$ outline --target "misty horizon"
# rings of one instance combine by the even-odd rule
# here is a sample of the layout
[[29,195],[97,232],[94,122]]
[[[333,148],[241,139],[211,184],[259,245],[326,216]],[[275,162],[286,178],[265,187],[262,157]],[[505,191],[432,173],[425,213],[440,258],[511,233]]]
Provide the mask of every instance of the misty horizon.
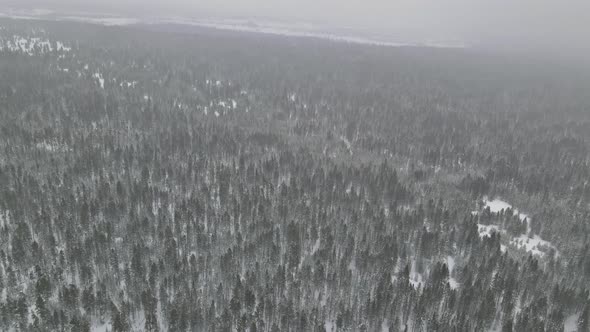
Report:
[[59,12],[84,12],[110,14],[137,18],[150,17],[165,17],[233,19],[297,22],[336,29],[348,29],[357,33],[368,33],[386,37],[392,42],[446,42],[473,46],[494,51],[506,51],[522,53],[535,53],[541,56],[589,60],[590,43],[586,35],[590,28],[590,3],[576,0],[563,5],[557,5],[547,1],[521,1],[517,3],[506,1],[484,1],[470,2],[455,0],[442,4],[429,1],[397,1],[393,3],[377,0],[361,5],[350,2],[325,1],[318,3],[311,1],[287,1],[278,5],[271,1],[257,0],[242,2],[227,0],[211,3],[176,0],[146,4],[137,0],[117,1],[110,0],[97,3],[83,3],[73,0],[31,0],[19,1],[7,0],[5,8],[20,9],[26,8],[30,9],[39,8]]

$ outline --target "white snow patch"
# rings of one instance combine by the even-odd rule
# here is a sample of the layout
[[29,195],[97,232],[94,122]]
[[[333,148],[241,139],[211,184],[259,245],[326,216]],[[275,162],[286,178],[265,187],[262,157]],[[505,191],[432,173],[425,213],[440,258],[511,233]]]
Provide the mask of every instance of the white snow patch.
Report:
[[537,256],[544,257],[547,249],[551,249],[555,250],[557,257],[559,254],[558,249],[549,242],[544,240],[537,235],[535,235],[531,238],[525,235],[522,235],[513,239],[509,242],[517,247],[517,248],[522,249],[532,254]]
[[446,261],[449,272],[449,284],[451,288],[452,289],[456,289],[459,287],[460,283],[453,277],[452,276],[454,269],[455,265],[455,261],[454,257],[448,255]]
[[0,227],[4,227],[10,223],[10,213],[7,209],[6,211],[0,211]]
[[104,83],[105,81],[101,73],[96,73],[92,76],[96,79],[97,79],[101,88],[104,89]]
[[56,141],[43,141],[36,144],[36,148],[50,152],[66,152],[71,150],[65,144],[61,144]]
[[421,274],[416,273],[412,275],[411,274],[409,282],[415,289],[419,289],[420,287],[423,283],[423,279]]
[[91,327],[91,331],[94,332],[105,332],[110,331],[111,325],[110,321],[106,321],[108,322],[94,322]]
[[491,201],[485,200],[485,207],[489,207],[491,212],[495,213],[499,213],[503,210],[511,209],[513,207],[508,203],[499,199],[495,199]]
[[78,16],[66,16],[61,18],[61,20],[65,20],[78,22],[82,22],[100,25],[111,26],[118,26],[131,25],[136,24],[140,22],[137,18],[119,17],[100,17]]
[[507,248],[505,245],[501,244],[500,247],[501,252],[504,253],[506,252]]
[[[491,212],[496,213],[510,209],[512,209],[514,215],[517,215],[521,221],[526,222],[527,229],[526,234],[521,235],[512,239],[510,243],[516,247],[537,256],[544,257],[548,249],[554,249],[556,253],[556,257],[560,255],[557,249],[551,242],[544,240],[537,235],[531,236],[531,229],[530,222],[531,218],[527,214],[519,212],[519,210],[512,207],[512,205],[500,199],[496,198],[491,201],[484,197],[485,207],[489,207]],[[494,225],[477,225],[481,236],[490,235],[491,230],[500,231],[498,226]],[[505,245],[501,250],[505,252],[506,248]]]
[[[30,56],[41,55],[54,51],[53,44],[50,40],[37,37],[25,37],[17,35],[14,35],[10,37],[0,37],[0,51],[5,51],[25,54]],[[61,42],[57,40],[56,45],[57,51],[66,52],[70,51],[71,47],[67,47]]]
[[335,324],[332,321],[326,320],[324,324],[324,327],[327,332],[333,332],[335,330],[334,327]]
[[419,287],[424,284],[424,279],[421,273],[418,273],[415,268],[415,261],[413,261],[413,262],[410,273],[409,280],[410,284],[416,289],[417,289],[421,288]]
[[496,225],[486,225],[478,224],[478,230],[480,238],[487,237],[491,237],[492,233],[496,232],[497,233],[501,232],[500,231],[499,227]]
[[346,137],[342,136],[340,138],[344,143],[346,146],[348,150],[351,155],[353,154],[352,148],[352,144],[350,142]]
[[[510,204],[504,201],[497,198],[491,201],[487,200],[488,199],[484,197],[485,207],[489,207],[491,212],[496,213],[510,209],[512,209],[514,215],[518,215],[520,220],[523,221],[527,220],[526,221],[530,220],[529,216],[527,214],[521,213]],[[527,223],[527,228],[528,226],[528,221]]]
[[65,46],[61,41],[57,41],[56,44],[57,50],[60,51],[68,52],[71,51],[71,47]]
[[311,254],[313,255],[314,254],[319,250],[320,246],[320,238],[318,237],[315,242],[313,247],[312,248]]
[[120,83],[120,87],[132,88],[136,88],[135,87],[138,82],[139,81],[130,81],[132,82],[126,81],[124,81]]
[[450,273],[452,273],[454,269],[455,264],[455,260],[454,257],[450,256],[447,256],[447,260],[446,261],[449,272]]
[[580,314],[574,314],[567,317],[564,322],[564,332],[574,332],[578,331],[577,326],[578,321]]

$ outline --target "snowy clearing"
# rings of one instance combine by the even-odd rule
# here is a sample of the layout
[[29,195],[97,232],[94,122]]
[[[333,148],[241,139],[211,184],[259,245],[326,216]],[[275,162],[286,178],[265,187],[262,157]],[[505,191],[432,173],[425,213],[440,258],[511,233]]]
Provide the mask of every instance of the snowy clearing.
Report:
[[577,331],[577,327],[578,319],[580,315],[578,314],[574,314],[567,317],[564,322],[564,332],[575,332]]
[[486,225],[478,224],[478,230],[480,238],[486,237],[490,237],[494,232],[498,233],[501,231],[500,230],[499,226],[495,225]]
[[[519,249],[540,257],[544,257],[550,249],[554,250],[557,256],[559,256],[559,252],[555,246],[550,242],[542,239],[540,236],[536,235],[531,236],[531,230],[530,223],[531,219],[529,215],[521,212],[509,203],[498,198],[492,200],[488,200],[487,197],[484,197],[484,209],[489,208],[491,213],[498,213],[511,209],[514,215],[518,215],[519,219],[527,224],[527,233],[511,239],[509,243]],[[479,237],[489,237],[494,232],[505,234],[507,232],[496,225],[488,225],[478,224]],[[479,215],[478,211],[473,211],[471,215]],[[505,252],[506,246],[501,247],[502,252]]]
[[559,256],[559,253],[556,247],[549,242],[544,240],[537,235],[535,235],[531,238],[525,235],[520,235],[522,236],[514,238],[509,242],[518,248],[526,251],[532,253],[530,254],[541,256],[541,257],[545,256],[546,252],[539,250],[543,248],[546,250],[551,249],[555,250],[557,256]]
[[485,198],[484,197],[485,207],[489,207],[491,212],[494,213],[499,213],[504,210],[505,211],[509,209],[513,210],[514,215],[518,215],[520,220],[522,221],[529,220],[530,217],[527,214],[521,213],[510,204],[504,201],[497,198],[491,201],[490,201]]

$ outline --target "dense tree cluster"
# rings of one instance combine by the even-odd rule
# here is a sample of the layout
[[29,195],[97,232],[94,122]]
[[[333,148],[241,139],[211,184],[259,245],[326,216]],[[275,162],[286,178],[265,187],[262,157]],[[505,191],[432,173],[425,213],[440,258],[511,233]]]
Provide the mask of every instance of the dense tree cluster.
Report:
[[[566,68],[561,71],[463,50],[374,47],[166,26],[111,28],[80,24],[0,20],[2,41],[16,35],[50,40],[54,47],[0,50],[0,330],[31,331],[89,331],[96,327],[116,331],[562,331],[567,320],[583,332],[590,327],[590,199],[590,102],[584,89],[590,81],[589,73]],[[509,209],[496,214],[481,204],[484,196],[505,196],[533,215],[529,225]],[[527,227],[557,246],[535,253],[514,245],[511,239],[527,234]],[[480,228],[488,226],[500,230],[483,235]]]

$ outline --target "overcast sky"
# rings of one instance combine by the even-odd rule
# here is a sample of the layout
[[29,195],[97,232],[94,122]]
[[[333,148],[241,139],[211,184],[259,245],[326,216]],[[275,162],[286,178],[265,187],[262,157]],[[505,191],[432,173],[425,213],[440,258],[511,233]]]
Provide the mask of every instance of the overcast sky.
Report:
[[231,17],[259,17],[300,20],[349,27],[365,28],[403,38],[425,40],[452,40],[489,46],[506,47],[554,52],[558,51],[582,55],[590,53],[590,0],[215,0],[209,1],[171,0],[0,0],[0,3],[37,6],[49,9],[62,8],[97,10],[113,12],[136,12],[140,14],[197,16],[208,15]]

